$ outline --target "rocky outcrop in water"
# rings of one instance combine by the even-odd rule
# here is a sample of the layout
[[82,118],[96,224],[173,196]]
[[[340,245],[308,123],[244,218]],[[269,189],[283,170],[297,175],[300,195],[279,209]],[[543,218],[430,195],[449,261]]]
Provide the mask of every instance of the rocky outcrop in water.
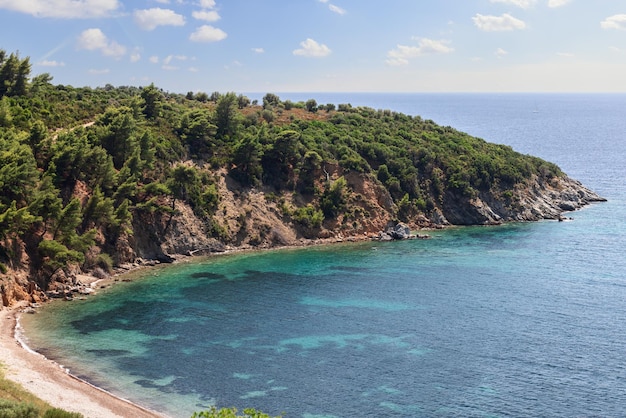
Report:
[[594,202],[601,202],[606,200],[577,181],[567,177],[555,177],[548,181],[535,179],[515,188],[513,192],[508,193],[484,194],[469,198],[450,193],[446,194],[438,223],[458,225],[491,225],[509,222],[535,221],[545,219],[551,219],[558,220],[564,212],[574,211]]

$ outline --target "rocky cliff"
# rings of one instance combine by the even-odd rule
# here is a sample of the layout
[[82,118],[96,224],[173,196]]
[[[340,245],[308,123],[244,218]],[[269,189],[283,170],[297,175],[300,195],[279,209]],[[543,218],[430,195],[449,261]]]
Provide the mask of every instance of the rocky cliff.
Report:
[[576,210],[593,202],[605,201],[605,199],[588,189],[579,182],[568,177],[554,177],[548,180],[542,179],[535,176],[530,180],[516,186],[512,192],[490,193],[482,193],[478,196],[470,198],[460,197],[452,193],[446,194],[444,208],[442,208],[442,215],[437,221],[442,224],[467,225],[482,225],[499,224],[505,222],[512,222],[535,221],[545,219],[562,220],[563,213]]
[[[238,249],[253,249],[286,246],[300,246],[349,240],[371,239],[397,218],[397,208],[388,191],[369,175],[352,173],[347,175],[348,195],[352,215],[326,221],[318,228],[306,227],[293,220],[289,209],[302,205],[301,196],[287,192],[278,199],[272,191],[255,188],[244,188],[222,171],[217,174],[220,203],[213,220],[224,228],[225,234],[219,239],[208,232],[206,221],[197,216],[187,203],[176,201],[174,214],[140,214],[133,219],[132,232],[121,236],[115,244],[115,264],[123,267],[120,271],[147,264],[170,262],[185,257],[215,253]],[[446,194],[441,205],[433,209],[430,217],[420,214],[406,221],[412,230],[444,227],[450,225],[496,225],[504,222],[533,221],[544,219],[560,220],[565,213],[604,199],[569,177],[556,177],[547,182],[536,178],[516,187],[513,193],[501,194],[484,194],[470,197],[452,193]],[[13,266],[1,280],[2,305],[8,306],[16,301],[25,300],[36,302],[47,299],[46,290],[78,289],[82,284],[79,277],[83,272],[79,266],[68,272],[54,275],[47,289],[42,288],[29,278],[27,251],[23,251],[24,257],[19,265]],[[343,174],[338,168],[332,173],[335,178]]]
[[166,93],[154,87],[92,89],[45,85],[29,96],[3,101],[4,113],[14,115],[0,124],[0,290],[3,306],[22,299],[39,300],[49,296],[68,297],[85,284],[84,272],[101,278],[139,265],[172,262],[178,258],[237,249],[252,249],[369,239],[399,222],[414,230],[459,225],[491,225],[506,222],[561,218],[563,213],[603,199],[565,175],[556,165],[415,116],[343,104],[318,107],[280,101],[276,95],[267,94],[262,107],[235,93],[185,96]]
[[[297,195],[286,192],[278,202],[271,191],[243,188],[222,172],[219,177],[220,207],[215,220],[226,227],[228,234],[221,240],[206,235],[203,223],[186,204],[177,203],[177,210],[167,229],[163,226],[168,222],[163,219],[135,225],[133,238],[123,245],[124,258],[120,258],[120,263],[132,263],[138,258],[169,261],[182,256],[197,255],[236,249],[270,248],[284,246],[299,246],[348,240],[361,240],[370,239],[386,228],[389,223],[397,220],[397,208],[386,189],[369,176],[361,174],[347,174],[351,210],[359,215],[325,221],[321,227],[313,229],[305,227],[294,220],[287,208],[302,205]],[[529,181],[527,185],[517,187],[512,195],[500,196],[489,194],[469,198],[452,194],[446,195],[443,204],[433,210],[430,217],[420,214],[406,221],[412,230],[439,228],[452,225],[496,225],[506,222],[518,222],[562,219],[564,213],[579,209],[591,203],[606,200],[570,177],[560,177],[545,181]],[[334,172],[335,177],[342,173]]]

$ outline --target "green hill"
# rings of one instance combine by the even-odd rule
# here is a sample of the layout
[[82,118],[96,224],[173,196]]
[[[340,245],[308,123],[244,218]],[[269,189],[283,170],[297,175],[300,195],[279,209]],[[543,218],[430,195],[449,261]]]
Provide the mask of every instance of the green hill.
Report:
[[25,290],[10,292],[14,277],[18,288],[48,290],[57,282],[71,282],[74,274],[87,271],[110,272],[113,266],[144,260],[170,261],[174,256],[235,247],[264,247],[299,244],[320,239],[364,238],[384,229],[388,222],[403,221],[413,228],[435,227],[452,224],[488,224],[559,217],[563,210],[571,210],[601,198],[564,174],[556,165],[485,141],[417,116],[340,104],[319,105],[314,99],[299,103],[284,101],[268,92],[260,104],[234,93],[167,93],[154,86],[83,88],[53,84],[48,73],[30,78],[30,59],[0,51],[0,274],[5,302],[25,296]]

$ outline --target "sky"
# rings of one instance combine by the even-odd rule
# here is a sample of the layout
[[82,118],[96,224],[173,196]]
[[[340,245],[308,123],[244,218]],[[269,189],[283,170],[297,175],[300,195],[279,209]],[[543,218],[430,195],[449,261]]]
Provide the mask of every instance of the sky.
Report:
[[379,92],[626,92],[626,0],[203,0],[0,0],[0,49],[30,57],[33,75],[50,73],[54,84],[97,87],[105,84],[143,86],[151,83],[170,92]]

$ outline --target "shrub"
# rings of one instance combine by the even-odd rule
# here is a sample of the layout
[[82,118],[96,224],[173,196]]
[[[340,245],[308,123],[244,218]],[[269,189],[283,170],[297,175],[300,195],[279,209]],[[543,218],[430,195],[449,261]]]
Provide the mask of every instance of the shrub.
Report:
[[274,121],[275,120],[275,116],[273,112],[271,110],[267,109],[265,109],[261,114],[262,118],[268,123],[270,123]]
[[82,418],[83,416],[82,414],[74,412],[70,412],[57,408],[54,408],[47,410],[43,416],[43,418]]
[[324,220],[324,215],[322,211],[316,209],[311,204],[299,208],[293,212],[292,216],[293,220],[302,225],[308,228],[319,228],[322,224]]
[[107,273],[111,273],[113,269],[113,261],[110,255],[105,253],[100,253],[96,259],[95,263],[97,267],[99,267]]
[[320,199],[320,206],[324,215],[330,218],[335,218],[340,213],[345,210],[347,199],[346,194],[347,182],[344,177],[341,177],[331,184],[329,184]]
[[339,104],[338,107],[338,111],[341,112],[347,112],[351,111],[352,107],[352,105],[350,104]]
[[[218,410],[216,407],[212,407],[208,411],[196,412],[192,415],[192,418],[271,418],[269,415],[251,408],[244,409],[244,415],[237,415],[237,408],[223,408]],[[273,418],[280,418],[280,416],[276,416],[278,417]]]
[[48,258],[47,264],[54,269],[63,267],[68,263],[75,262],[82,263],[84,260],[84,255],[74,250],[70,250],[65,246],[57,241],[53,240],[44,240],[39,245],[39,250],[42,255],[43,256]]
[[318,105],[315,99],[310,99],[306,101],[305,106],[308,112],[317,112],[318,108]]
[[22,402],[20,403],[7,400],[0,400],[0,418],[38,418],[39,414],[39,410],[35,406],[31,404]]

